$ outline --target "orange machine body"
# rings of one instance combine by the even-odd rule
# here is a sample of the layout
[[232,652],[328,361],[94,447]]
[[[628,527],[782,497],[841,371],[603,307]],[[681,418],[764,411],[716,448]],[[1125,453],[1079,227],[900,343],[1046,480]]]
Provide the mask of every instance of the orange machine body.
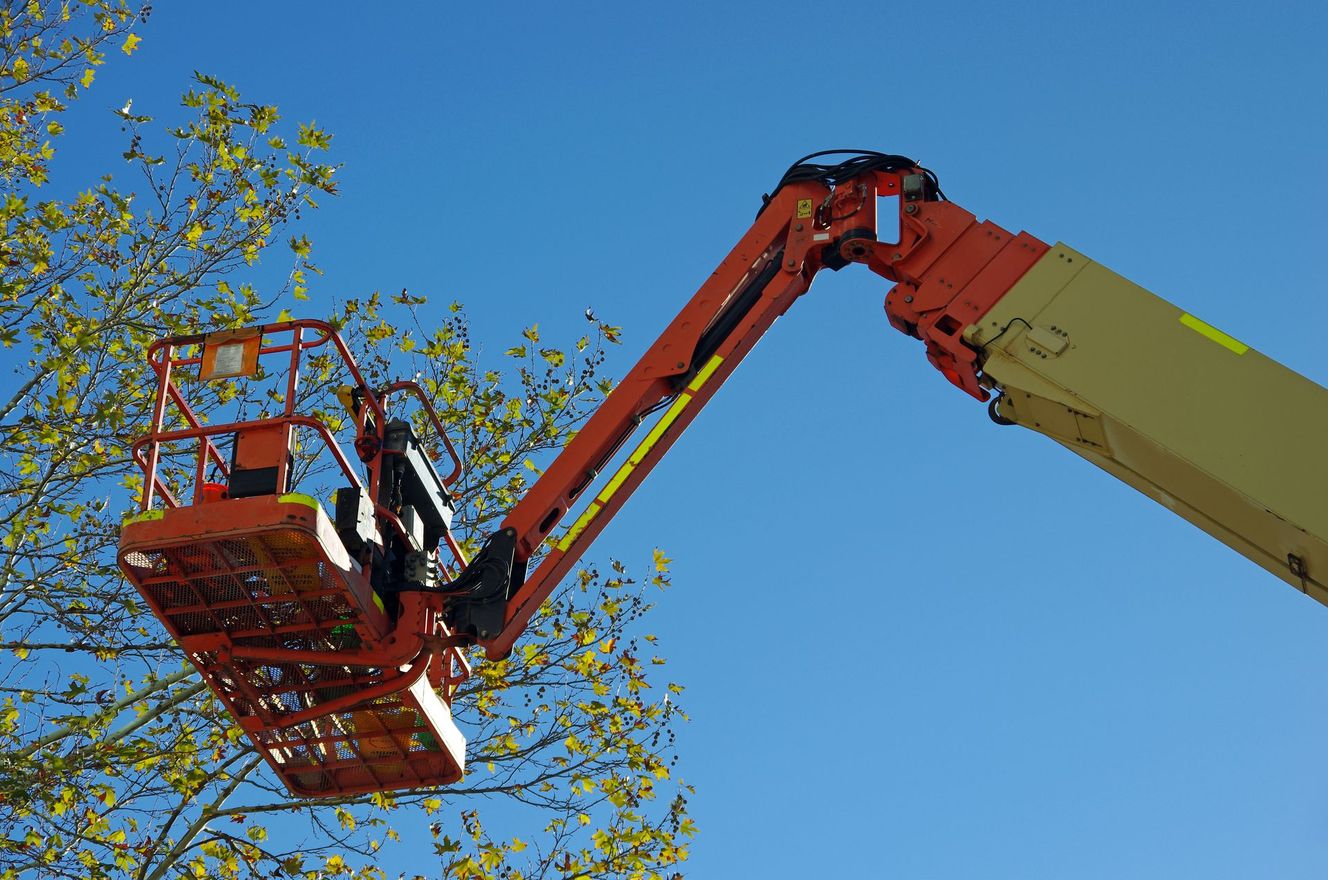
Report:
[[[1013,234],[943,198],[931,173],[903,157],[869,153],[842,173],[812,177],[797,174],[797,163],[764,205],[755,222],[636,365],[621,379],[595,413],[509,514],[486,553],[501,554],[512,575],[503,592],[502,618],[478,612],[459,622],[494,658],[506,655],[533,614],[764,333],[811,285],[817,273],[859,262],[894,284],[884,301],[890,325],[924,342],[928,359],[953,384],[980,401],[990,398],[982,384],[979,352],[962,340],[963,329],[981,319],[1048,250],[1048,245],[1026,233]],[[588,505],[582,496],[640,425],[660,408],[664,414]],[[877,208],[882,199],[898,208],[898,233],[880,241]],[[552,537],[560,521],[577,505],[582,513],[561,537]]]
[[[763,334],[807,290],[818,272],[860,262],[893,284],[884,301],[890,325],[923,341],[929,359],[949,381],[980,401],[989,399],[981,352],[962,339],[1049,249],[1027,233],[1013,234],[944,199],[934,174],[900,155],[861,153],[836,165],[793,164],[748,231],[518,503],[472,561],[462,557],[438,501],[461,467],[421,389],[409,382],[369,390],[333,329],[318,322],[301,322],[162,341],[149,356],[160,383],[152,431],[134,450],[146,474],[141,514],[125,526],[120,565],[283,780],[298,795],[332,795],[443,784],[460,777],[465,742],[450,721],[446,705],[467,671],[460,646],[481,645],[491,659],[506,656],[539,607]],[[194,416],[170,378],[174,369],[198,367],[198,380],[258,378],[260,359],[285,353],[291,358],[286,389],[268,398],[285,406],[282,414],[207,426]],[[354,420],[353,449],[366,474],[362,480],[326,424],[295,411],[300,353],[328,342],[339,352],[355,383],[345,397]],[[398,391],[415,393],[453,458],[452,474],[440,482],[409,445],[410,432],[389,421],[382,401]],[[322,444],[349,484],[338,498],[336,524],[297,485],[311,443]],[[163,447],[182,441],[197,442],[191,505],[158,473]],[[877,210],[883,198],[898,208],[898,234],[879,235]],[[220,434],[235,438],[229,463],[211,441]],[[174,404],[184,424],[167,430],[162,419],[168,402]],[[621,449],[648,420],[645,436],[615,467]],[[404,468],[417,475],[409,486],[387,483]],[[575,507],[577,517],[558,535],[554,531]],[[288,345],[271,341],[280,331],[294,334]],[[455,572],[437,556],[450,548]],[[421,531],[419,510],[434,511]]]

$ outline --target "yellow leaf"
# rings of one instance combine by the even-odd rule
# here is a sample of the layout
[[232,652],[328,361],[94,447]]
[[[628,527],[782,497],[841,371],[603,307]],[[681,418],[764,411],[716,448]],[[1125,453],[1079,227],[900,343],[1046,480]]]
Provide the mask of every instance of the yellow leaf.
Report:
[[83,88],[88,88],[93,81],[95,74],[94,69],[88,67],[84,72],[80,80],[80,83]]
[[656,572],[663,572],[668,570],[668,565],[672,560],[665,555],[659,548],[655,548],[653,552],[653,560]]
[[141,41],[139,36],[131,33],[127,36],[125,41],[121,48],[125,54],[130,55],[135,51]]
[[194,223],[186,233],[186,240],[191,243],[195,243],[201,239],[204,231],[203,226],[199,223]]

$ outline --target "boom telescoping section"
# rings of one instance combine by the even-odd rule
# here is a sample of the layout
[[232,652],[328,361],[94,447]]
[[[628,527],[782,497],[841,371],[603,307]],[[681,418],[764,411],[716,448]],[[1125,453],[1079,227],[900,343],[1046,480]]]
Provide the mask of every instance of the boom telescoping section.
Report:
[[[1328,425],[1328,391],[1062,244],[1052,246],[1026,233],[1015,234],[946,200],[933,173],[902,156],[862,151],[828,151],[807,156],[790,167],[746,234],[515,508],[456,585],[465,597],[453,606],[452,622],[497,658],[506,654],[539,606],[771,324],[807,291],[818,272],[858,262],[894,284],[883,302],[890,326],[923,342],[928,359],[950,383],[988,405],[992,421],[1041,432],[1167,507],[1313,598],[1328,605],[1322,572],[1328,571],[1328,472],[1314,446]],[[637,428],[663,409],[643,438],[594,495],[596,480]],[[892,200],[899,232],[882,242],[877,218],[880,199]],[[580,511],[566,532],[553,531],[573,507]],[[808,160],[848,153],[851,157],[830,165]]]
[[[810,164],[811,155],[789,169],[744,236],[509,515],[458,584],[466,596],[454,606],[454,624],[484,645],[490,657],[504,656],[543,601],[771,325],[806,291],[819,271],[860,263],[896,284],[885,301],[890,324],[925,343],[928,359],[954,384],[981,401],[989,398],[980,376],[979,352],[962,339],[964,329],[975,322],[1047,252],[1048,246],[1030,235],[1011,233],[944,199],[934,174],[902,156],[864,152],[835,166]],[[633,450],[592,496],[591,487],[639,426],[662,411]],[[878,240],[878,201],[889,198],[897,210],[899,233],[886,243]],[[580,502],[581,510],[565,533],[551,538],[556,525]]]
[[[445,710],[466,669],[461,647],[480,644],[491,659],[506,656],[538,608],[774,321],[808,290],[817,273],[859,262],[893,284],[884,298],[889,325],[923,342],[928,359],[950,383],[987,405],[992,421],[1040,432],[1167,507],[1318,601],[1328,604],[1322,573],[1328,570],[1328,473],[1316,444],[1328,430],[1328,391],[1067,247],[982,221],[944,197],[934,174],[902,156],[860,151],[830,165],[811,162],[833,152],[809,155],[789,168],[742,238],[468,563],[450,535],[450,491],[461,467],[422,391],[408,382],[370,390],[332,328],[318,322],[292,322],[230,333],[165,340],[149,356],[160,383],[152,431],[135,449],[147,475],[141,512],[125,526],[120,565],[293,792],[328,795],[447,783],[462,773],[464,741]],[[281,415],[204,425],[185,404],[171,377],[187,367],[196,385],[254,376],[258,357],[288,354],[291,373]],[[329,342],[349,366],[350,384],[343,389],[361,479],[323,421],[294,411],[300,353]],[[297,428],[315,431],[344,475],[331,520],[313,495],[295,492]],[[454,460],[450,477],[438,478],[410,422],[388,418],[385,399],[399,392],[416,393],[425,419]],[[159,475],[165,445],[195,440],[193,504],[183,503]],[[972,528],[987,531],[988,507],[962,503],[954,515]],[[881,200],[892,206],[890,235],[877,226]],[[1048,505],[1073,507],[1052,485],[1044,487]],[[183,425],[164,425],[167,402],[177,406]],[[212,441],[219,435],[233,438],[229,460]],[[222,474],[215,483],[203,478],[210,462]]]

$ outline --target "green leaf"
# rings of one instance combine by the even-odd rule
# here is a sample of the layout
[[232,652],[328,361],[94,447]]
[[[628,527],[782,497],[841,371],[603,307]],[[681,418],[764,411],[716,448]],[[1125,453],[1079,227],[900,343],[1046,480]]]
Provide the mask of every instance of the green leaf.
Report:
[[317,128],[312,122],[307,124],[300,124],[297,139],[298,144],[310,149],[325,150],[331,147],[331,136],[323,130]]

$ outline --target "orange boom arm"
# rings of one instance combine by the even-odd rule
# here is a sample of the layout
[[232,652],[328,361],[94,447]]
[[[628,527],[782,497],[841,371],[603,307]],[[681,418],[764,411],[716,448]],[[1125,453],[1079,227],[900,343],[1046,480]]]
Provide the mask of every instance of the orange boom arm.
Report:
[[[805,158],[791,167],[744,236],[513,510],[451,590],[450,618],[456,631],[483,644],[490,658],[506,655],[534,613],[774,321],[807,291],[818,272],[857,262],[896,284],[885,300],[891,325],[924,341],[929,359],[951,382],[981,401],[989,398],[980,381],[977,351],[959,339],[965,327],[975,322],[1048,250],[1045,244],[1026,234],[1014,235],[943,199],[934,175],[904,157],[865,152],[836,166],[810,165]],[[878,241],[877,200],[889,197],[899,204],[899,241]],[[593,496],[589,495],[618,452],[655,415],[650,428]],[[578,502],[584,506],[563,535],[550,539],[554,530]],[[526,570],[544,549],[532,573]]]

